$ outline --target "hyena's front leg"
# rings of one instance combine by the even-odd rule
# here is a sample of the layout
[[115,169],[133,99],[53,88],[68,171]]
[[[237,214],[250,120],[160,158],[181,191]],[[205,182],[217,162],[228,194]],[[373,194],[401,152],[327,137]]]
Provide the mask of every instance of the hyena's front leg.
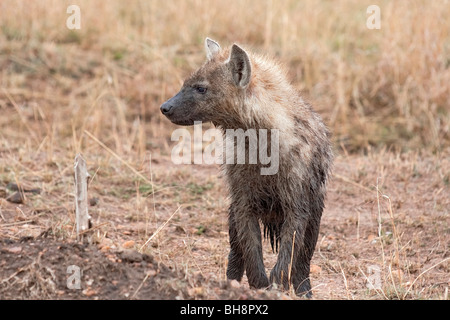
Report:
[[242,249],[238,240],[235,216],[234,211],[231,206],[229,214],[229,231],[230,251],[228,260],[227,275],[228,280],[234,280],[241,281],[243,275],[245,270],[245,266],[243,254]]
[[259,225],[258,219],[250,213],[243,213],[239,211],[230,210],[230,243],[231,249],[229,259],[229,264],[227,270],[227,278],[240,280],[242,276],[244,267],[248,278],[249,285],[254,288],[262,288],[270,286],[265,270],[263,262],[261,231]]
[[310,263],[314,253],[316,244],[317,242],[320,224],[320,215],[317,217],[311,217],[305,230],[304,239],[304,249],[300,251],[295,264],[295,273],[293,276],[292,282],[297,295],[301,296],[304,295],[309,298],[312,297],[311,287],[309,275],[310,273]]

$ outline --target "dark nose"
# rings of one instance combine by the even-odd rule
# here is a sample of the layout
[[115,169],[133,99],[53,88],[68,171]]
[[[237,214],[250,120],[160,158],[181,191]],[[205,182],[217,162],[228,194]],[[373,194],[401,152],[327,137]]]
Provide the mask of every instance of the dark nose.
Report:
[[172,108],[172,104],[171,106],[168,102],[166,102],[162,104],[160,108],[161,112],[165,115],[169,115]]

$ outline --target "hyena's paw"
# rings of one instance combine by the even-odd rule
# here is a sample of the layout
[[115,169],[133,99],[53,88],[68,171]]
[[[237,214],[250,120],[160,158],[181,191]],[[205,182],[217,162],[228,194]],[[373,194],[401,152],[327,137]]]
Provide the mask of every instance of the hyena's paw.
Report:
[[229,255],[229,259],[227,269],[226,276],[227,274],[227,279],[232,280],[236,280],[240,282],[243,276],[245,268],[245,265],[241,255],[237,254],[235,251],[231,250]]
[[264,273],[261,273],[256,276],[249,276],[247,273],[247,276],[249,284],[250,287],[256,289],[264,288],[268,288],[270,283],[269,284],[269,280],[266,275],[264,271]]
[[297,296],[302,297],[311,298],[312,296],[310,281],[309,277],[303,277],[299,274],[296,274],[294,270],[291,271],[290,280],[289,277],[289,273],[288,268],[281,268],[277,265],[275,265],[270,274],[270,282],[271,284],[275,283],[281,288],[285,290],[290,290],[290,285],[294,289]]
[[312,298],[312,292],[311,288],[310,279],[309,278],[305,278],[296,285],[295,291],[297,295],[297,296],[301,297]]
[[272,284],[274,283],[279,286],[285,290],[289,290],[289,277],[288,268],[283,268],[276,264],[270,273],[270,283]]
[[226,275],[228,280],[237,280],[239,283],[241,280],[244,272],[244,268],[239,266],[229,264],[227,268],[227,270]]

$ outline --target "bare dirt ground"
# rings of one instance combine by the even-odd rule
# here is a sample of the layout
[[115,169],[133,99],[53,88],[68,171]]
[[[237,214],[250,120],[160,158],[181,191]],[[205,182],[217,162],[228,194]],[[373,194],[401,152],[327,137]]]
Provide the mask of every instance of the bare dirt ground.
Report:
[[[241,284],[227,282],[225,276],[228,248],[226,208],[227,200],[226,190],[217,167],[202,165],[167,166],[167,156],[153,156],[151,166],[141,171],[154,182],[155,194],[151,193],[151,185],[121,179],[112,175],[101,176],[103,170],[91,165],[90,172],[98,170],[89,188],[91,203],[90,212],[93,220],[92,245],[76,244],[74,233],[74,210],[69,198],[61,201],[61,192],[47,189],[46,182],[32,177],[26,182],[28,189],[40,188],[39,194],[25,192],[25,203],[17,204],[3,199],[14,192],[5,187],[8,182],[2,180],[0,260],[0,297],[4,299],[54,298],[65,299],[297,299],[292,293],[275,290],[250,290],[245,279]],[[439,155],[401,154],[383,151],[359,156],[339,155],[336,160],[333,179],[330,183],[326,208],[311,271],[314,299],[448,299],[449,253],[448,217],[450,205],[449,182],[450,162],[448,153]],[[80,289],[68,288],[68,279],[72,274],[67,268],[72,265],[78,266],[82,272]],[[277,256],[271,252],[269,243],[265,243],[265,261],[268,273]],[[69,182],[71,173],[68,169],[61,180]],[[55,177],[61,168],[51,164]],[[146,246],[142,247],[154,232],[158,232]]]

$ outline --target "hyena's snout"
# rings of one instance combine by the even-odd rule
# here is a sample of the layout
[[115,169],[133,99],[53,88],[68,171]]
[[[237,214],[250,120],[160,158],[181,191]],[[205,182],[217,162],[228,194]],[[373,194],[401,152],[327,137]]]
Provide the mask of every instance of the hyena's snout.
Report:
[[187,103],[186,95],[184,94],[183,90],[180,90],[177,94],[169,99],[161,105],[160,109],[163,114],[170,119],[175,118],[181,117],[184,114],[186,114],[185,106]]
[[179,125],[192,125],[190,118],[189,101],[185,101],[187,100],[181,92],[179,93],[165,102],[161,105],[160,109],[163,115],[164,115],[172,122]]
[[168,117],[170,117],[173,113],[173,106],[170,102],[170,100],[168,100],[161,105],[160,109],[162,113],[163,114]]

